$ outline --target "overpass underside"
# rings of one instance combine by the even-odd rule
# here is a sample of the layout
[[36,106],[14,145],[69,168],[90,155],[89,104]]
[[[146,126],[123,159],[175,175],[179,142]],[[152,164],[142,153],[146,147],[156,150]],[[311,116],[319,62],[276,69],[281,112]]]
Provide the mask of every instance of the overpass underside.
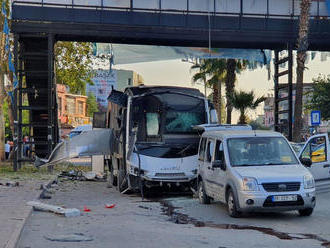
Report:
[[[160,8],[163,0],[159,0],[159,8],[153,9],[134,8],[132,3],[136,0],[130,0],[131,5],[127,7],[103,7],[103,0],[101,6],[85,6],[70,4],[46,4],[41,0],[37,3],[29,3],[22,1],[14,1],[12,7],[12,28],[15,39],[15,63],[18,74],[20,85],[16,92],[16,131],[17,143],[16,164],[19,168],[20,162],[24,161],[22,154],[22,146],[23,142],[22,129],[27,126],[31,131],[37,156],[47,157],[58,140],[57,112],[54,67],[54,44],[58,41],[81,41],[134,44],[196,47],[229,48],[265,49],[278,50],[290,50],[291,58],[286,59],[291,67],[285,72],[275,71],[275,81],[278,81],[279,76],[288,75],[288,89],[292,92],[292,50],[295,46],[298,32],[298,16],[293,13],[286,15],[270,15],[269,10],[269,0],[267,0],[267,11],[263,14],[244,13],[243,1],[240,0],[240,9],[237,13],[217,12],[214,0],[214,11],[189,11],[189,0],[187,0],[187,9],[179,10],[165,10]],[[319,15],[319,11],[311,17],[309,43],[309,50],[330,51],[330,22],[326,17]],[[22,111],[29,111],[30,115],[29,123],[22,123]],[[23,94],[28,94],[28,105],[24,106]],[[285,100],[292,101],[292,93],[288,93],[289,97]],[[277,108],[276,115],[285,114]],[[285,113],[292,114],[292,103],[290,109]],[[275,90],[281,87],[275,82]],[[277,97],[276,104],[282,100]],[[292,127],[290,120],[289,134]],[[278,124],[280,118],[275,118]],[[276,66],[280,64],[275,61]]]

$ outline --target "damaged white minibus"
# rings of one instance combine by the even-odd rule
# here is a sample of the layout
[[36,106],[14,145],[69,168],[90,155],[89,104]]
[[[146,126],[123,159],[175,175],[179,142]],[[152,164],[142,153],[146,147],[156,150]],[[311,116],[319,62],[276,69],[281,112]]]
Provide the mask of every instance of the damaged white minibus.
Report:
[[216,113],[202,93],[198,89],[180,87],[154,86],[138,86],[126,88],[125,93],[113,90],[108,98],[109,102],[107,121],[107,127],[113,130],[113,137],[111,147],[111,155],[105,157],[105,162],[108,166],[110,172],[109,183],[118,187],[119,191],[124,193],[129,190],[139,190],[143,187],[164,186],[176,186],[190,188],[196,180],[197,173],[199,136],[198,131],[192,127],[203,124],[217,123]]

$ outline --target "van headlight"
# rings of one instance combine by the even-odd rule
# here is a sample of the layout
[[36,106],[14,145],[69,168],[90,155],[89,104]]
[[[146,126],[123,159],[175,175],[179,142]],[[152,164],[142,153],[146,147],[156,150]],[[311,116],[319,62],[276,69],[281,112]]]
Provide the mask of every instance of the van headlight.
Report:
[[313,176],[309,174],[308,174],[304,176],[303,179],[304,189],[310,189],[315,187],[315,182]]
[[245,191],[259,191],[259,186],[258,188],[257,180],[255,178],[249,177],[246,177],[242,178],[242,190]]

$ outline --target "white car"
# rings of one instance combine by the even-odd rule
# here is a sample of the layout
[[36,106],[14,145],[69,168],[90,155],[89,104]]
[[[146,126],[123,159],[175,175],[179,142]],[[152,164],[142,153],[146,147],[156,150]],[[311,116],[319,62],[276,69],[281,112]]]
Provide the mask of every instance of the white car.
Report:
[[233,217],[238,217],[242,212],[261,211],[266,211],[270,212],[281,211],[298,210],[301,216],[307,216],[311,215],[316,203],[314,178],[307,168],[301,164],[301,162],[308,166],[312,165],[310,159],[304,159],[300,162],[298,158],[286,139],[279,133],[268,131],[253,131],[239,130],[229,131],[207,131],[203,133],[200,143],[199,150],[198,193],[200,202],[205,204],[210,203],[211,199],[227,204],[229,215]]
[[92,130],[92,125],[88,124],[84,125],[78,126],[72,130],[69,134],[69,138],[71,139],[71,138],[80,134],[83,132]]

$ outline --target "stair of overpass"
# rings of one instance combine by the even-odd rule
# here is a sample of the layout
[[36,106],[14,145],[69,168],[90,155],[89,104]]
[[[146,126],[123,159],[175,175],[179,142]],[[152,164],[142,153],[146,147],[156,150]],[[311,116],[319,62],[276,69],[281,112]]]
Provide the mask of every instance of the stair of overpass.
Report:
[[[33,36],[23,36],[17,37],[16,67],[18,74],[19,86],[16,93],[18,98],[16,109],[17,127],[17,151],[15,159],[17,170],[21,167],[22,162],[33,160],[33,155],[43,158],[47,158],[56,144],[58,140],[57,109],[56,104],[56,86],[54,82],[54,38],[47,35]],[[34,153],[27,156],[24,153],[24,146]],[[29,137],[29,141],[24,140],[25,135]]]

